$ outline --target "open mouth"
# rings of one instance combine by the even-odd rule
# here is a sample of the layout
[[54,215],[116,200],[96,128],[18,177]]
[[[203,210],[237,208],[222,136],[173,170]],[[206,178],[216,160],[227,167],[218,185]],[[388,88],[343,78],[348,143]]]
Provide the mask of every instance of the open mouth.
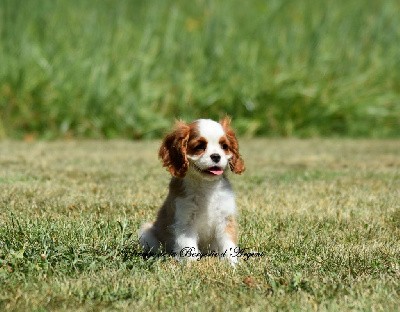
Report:
[[197,166],[193,164],[194,168],[198,171],[205,174],[218,176],[223,174],[224,170],[221,167],[215,166],[210,167],[206,169],[201,169]]

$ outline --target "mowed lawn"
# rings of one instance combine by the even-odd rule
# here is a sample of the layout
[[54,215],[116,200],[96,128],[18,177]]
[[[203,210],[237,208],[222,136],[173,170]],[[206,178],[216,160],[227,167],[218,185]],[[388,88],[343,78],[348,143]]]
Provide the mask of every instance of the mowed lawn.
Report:
[[241,176],[230,176],[237,195],[240,230],[240,246],[248,251],[261,252],[264,256],[241,260],[235,270],[226,263],[210,257],[187,265],[181,265],[169,256],[142,259],[137,243],[137,230],[142,222],[152,220],[166,195],[169,176],[157,159],[158,142],[108,141],[0,142],[0,310],[57,311],[101,310],[202,310],[206,311],[329,310],[396,311],[400,301],[400,141],[316,139],[265,139],[249,140],[241,139],[241,148],[248,170]]

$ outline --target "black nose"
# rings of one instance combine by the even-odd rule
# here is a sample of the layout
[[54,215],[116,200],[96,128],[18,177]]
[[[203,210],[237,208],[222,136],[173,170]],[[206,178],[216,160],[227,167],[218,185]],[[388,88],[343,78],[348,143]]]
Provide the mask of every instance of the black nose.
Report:
[[220,155],[215,153],[216,154],[211,154],[210,157],[211,158],[213,162],[218,163],[220,161],[221,157]]

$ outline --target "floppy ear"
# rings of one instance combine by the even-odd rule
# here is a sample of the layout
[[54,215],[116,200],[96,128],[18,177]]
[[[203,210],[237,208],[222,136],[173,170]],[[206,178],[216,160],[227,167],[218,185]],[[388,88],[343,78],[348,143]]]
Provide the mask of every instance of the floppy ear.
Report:
[[181,121],[176,122],[174,131],[167,135],[164,139],[159,150],[159,158],[161,158],[163,165],[172,175],[176,177],[183,178],[188,170],[189,164],[186,154],[187,147],[187,143],[189,138],[190,128],[187,124]]
[[232,156],[229,162],[230,167],[231,171],[237,174],[241,174],[245,169],[245,167],[244,162],[239,153],[239,148],[238,141],[235,134],[234,130],[232,129],[230,125],[231,121],[230,117],[227,116],[220,120],[220,123],[224,130],[227,138],[230,144],[229,145],[229,149],[232,154]]

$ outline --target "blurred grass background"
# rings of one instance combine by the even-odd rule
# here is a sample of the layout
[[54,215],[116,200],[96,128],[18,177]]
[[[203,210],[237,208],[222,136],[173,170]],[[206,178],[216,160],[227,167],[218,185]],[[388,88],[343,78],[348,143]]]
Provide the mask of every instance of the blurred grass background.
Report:
[[400,130],[400,2],[396,0],[379,1],[347,0],[268,0],[241,1],[237,0],[206,1],[165,0],[161,1],[107,0],[0,0],[0,138],[21,138],[30,136],[48,139],[68,137],[112,138],[119,137],[139,139],[157,137],[169,128],[174,118],[192,119],[202,117],[218,118],[226,113],[233,116],[235,126],[243,136],[300,136],[399,137]]

